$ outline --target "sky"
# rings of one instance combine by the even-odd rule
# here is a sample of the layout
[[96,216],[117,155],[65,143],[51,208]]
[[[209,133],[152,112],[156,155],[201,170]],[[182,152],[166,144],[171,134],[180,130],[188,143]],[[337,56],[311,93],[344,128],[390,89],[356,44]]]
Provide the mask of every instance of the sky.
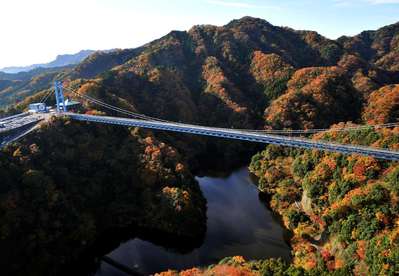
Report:
[[75,53],[83,49],[100,50],[118,48],[134,48],[163,36],[173,30],[188,30],[194,25],[203,24],[224,25],[233,19],[237,19],[247,15],[262,18],[277,26],[286,26],[296,29],[314,30],[329,38],[334,39],[342,35],[355,35],[364,30],[373,30],[399,21],[399,0],[143,0],[0,0],[1,45],[0,50],[0,68],[7,66],[18,66],[49,62],[59,54]]

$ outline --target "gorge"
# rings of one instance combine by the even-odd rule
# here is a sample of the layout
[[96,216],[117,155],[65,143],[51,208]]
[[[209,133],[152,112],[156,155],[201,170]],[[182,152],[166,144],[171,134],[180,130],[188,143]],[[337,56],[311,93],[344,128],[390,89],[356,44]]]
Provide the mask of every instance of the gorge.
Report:
[[[204,259],[179,266],[171,260],[170,272],[164,267],[143,273],[159,272],[164,275],[206,275],[211,274],[278,275],[394,275],[399,269],[399,199],[399,176],[397,163],[357,155],[345,156],[339,154],[262,145],[141,129],[104,126],[55,118],[35,132],[1,150],[0,157],[0,245],[4,273],[10,275],[60,275],[101,273],[101,258],[117,248],[122,241],[136,250],[146,239],[154,243],[149,259],[158,254],[165,256],[162,248],[172,248],[185,254],[206,247]],[[313,139],[351,143],[398,150],[399,146],[398,128],[369,128],[341,133],[333,130],[338,127],[396,122],[398,118],[399,52],[399,23],[353,36],[330,40],[314,32],[274,26],[262,19],[245,17],[220,27],[208,25],[195,26],[186,32],[174,31],[163,37],[138,48],[94,53],[76,66],[41,71],[18,79],[0,78],[0,104],[9,107],[1,113],[11,113],[25,109],[29,103],[39,101],[51,88],[53,81],[62,79],[66,87],[132,111],[163,119],[221,127],[250,129],[295,129],[328,128],[332,130],[314,135]],[[279,216],[285,229],[290,233],[286,238],[291,248],[291,258],[282,242],[283,232],[273,233],[285,251],[274,255],[265,250],[251,256],[244,248],[240,254],[233,250],[212,258],[206,238],[222,227],[208,224],[235,214],[244,231],[234,238],[243,238],[255,229],[267,229],[272,220],[268,210],[259,210],[267,205]],[[213,175],[228,174],[241,175],[239,168],[248,164],[250,171],[259,178],[256,184],[266,201],[259,201],[255,185],[237,190],[236,181],[209,179]],[[81,111],[90,114],[109,114],[99,106],[83,101]],[[228,209],[213,211],[213,206],[224,203]],[[238,210],[235,200],[243,200],[243,210]],[[262,242],[263,233],[250,243]],[[222,195],[218,191],[219,185],[225,187]],[[137,261],[133,260],[129,267],[134,268]]]

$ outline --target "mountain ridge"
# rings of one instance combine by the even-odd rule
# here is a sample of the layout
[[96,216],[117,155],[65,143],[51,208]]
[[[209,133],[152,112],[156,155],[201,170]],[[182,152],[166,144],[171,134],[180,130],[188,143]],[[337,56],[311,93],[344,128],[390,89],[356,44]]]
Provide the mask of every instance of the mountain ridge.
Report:
[[49,68],[62,67],[66,66],[80,63],[81,61],[96,51],[92,50],[82,50],[77,53],[73,54],[67,54],[57,55],[57,56],[54,60],[47,63],[34,64],[26,66],[15,66],[5,67],[0,69],[0,72],[11,74],[16,74],[22,72],[27,72],[35,69],[42,68]]
[[[14,108],[23,111],[30,102],[39,102],[49,91],[54,80],[64,80],[68,88],[127,110],[167,120],[211,126],[241,129],[286,129],[339,128],[399,121],[399,99],[398,95],[399,73],[399,30],[396,26],[383,28],[364,35],[331,40],[313,31],[298,31],[290,28],[274,26],[262,19],[247,17],[235,20],[224,26],[200,25],[192,27],[189,31],[174,31],[139,48],[94,53],[76,66],[39,74],[24,82],[15,84],[10,80],[0,83],[0,100],[5,97],[24,100]],[[250,263],[244,269],[259,269],[261,274],[273,275],[272,271],[279,270],[278,275],[392,275],[398,271],[399,241],[399,168],[396,163],[356,155],[346,156],[334,153],[267,146],[263,152],[254,156],[250,168],[259,178],[259,190],[271,196],[270,206],[273,211],[282,215],[284,226],[294,234],[290,238],[294,262],[288,265],[266,260],[256,264]],[[63,150],[72,138],[78,146],[65,154],[70,162],[83,161],[82,165],[91,168],[94,160],[107,168],[118,161],[102,163],[104,154],[136,160],[147,160],[142,181],[158,179],[165,183],[166,176],[172,187],[160,186],[166,201],[179,210],[182,202],[195,193],[185,193],[178,189],[186,180],[176,183],[176,177],[161,172],[181,171],[182,166],[194,175],[200,175],[202,171],[225,172],[248,163],[249,158],[263,147],[256,144],[190,135],[137,129],[113,131],[113,127],[57,121],[60,131],[49,126],[40,136],[47,140],[25,138],[3,155],[12,160],[10,167],[19,168],[39,154],[44,158],[51,157],[60,164],[66,161]],[[313,139],[399,149],[399,129],[374,128],[370,127],[347,132],[330,131],[316,135]],[[82,99],[82,112],[122,116]],[[117,151],[111,149],[132,135],[136,139]],[[75,170],[68,173],[70,166],[62,165],[61,175],[79,177]],[[48,152],[59,151],[58,155],[40,153],[34,141]],[[57,172],[45,167],[42,173],[57,178]],[[160,170],[156,165],[163,160],[168,164],[167,170]],[[181,156],[182,161],[162,157],[162,148],[166,157]],[[244,258],[236,258],[237,265],[246,266]],[[145,152],[132,152],[140,144]],[[132,173],[141,168],[130,163]],[[50,133],[64,138],[51,140]],[[94,191],[103,185],[92,182]],[[105,139],[102,134],[107,128],[110,134]],[[81,135],[91,128],[92,136]],[[124,166],[115,171],[124,175]],[[49,97],[48,104],[54,104],[54,98]],[[157,187],[155,182],[144,184]],[[67,97],[74,97],[65,89]],[[36,162],[42,167],[46,162]]]

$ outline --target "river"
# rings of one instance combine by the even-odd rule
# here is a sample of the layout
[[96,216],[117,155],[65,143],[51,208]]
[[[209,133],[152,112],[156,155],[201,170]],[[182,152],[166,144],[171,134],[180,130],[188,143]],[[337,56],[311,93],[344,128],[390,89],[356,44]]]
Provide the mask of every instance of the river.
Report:
[[[119,263],[144,274],[150,274],[171,269],[181,270],[195,266],[206,266],[216,262],[225,257],[239,255],[247,259],[263,259],[271,257],[280,257],[289,261],[290,255],[290,250],[283,238],[284,231],[279,222],[267,208],[265,203],[259,197],[258,191],[251,179],[248,170],[244,168],[234,172],[228,178],[196,177],[207,202],[207,231],[204,241],[200,247],[188,253],[180,253],[155,245],[150,242],[136,238],[123,243],[117,248],[111,252],[107,256]],[[126,275],[125,273],[102,261],[100,268],[95,275],[100,276],[113,276]]]

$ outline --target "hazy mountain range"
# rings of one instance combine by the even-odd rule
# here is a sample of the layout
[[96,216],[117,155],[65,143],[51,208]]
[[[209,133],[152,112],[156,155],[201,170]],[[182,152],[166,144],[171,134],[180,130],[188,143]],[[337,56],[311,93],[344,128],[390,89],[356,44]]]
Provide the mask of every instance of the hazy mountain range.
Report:
[[25,72],[30,71],[37,68],[46,68],[63,67],[69,65],[78,64],[88,56],[94,52],[96,52],[93,50],[81,50],[81,51],[75,54],[70,54],[58,55],[55,60],[52,61],[48,63],[39,64],[35,64],[31,65],[18,67],[18,66],[5,67],[1,69],[0,70],[2,72],[6,73],[13,74],[21,72]]

